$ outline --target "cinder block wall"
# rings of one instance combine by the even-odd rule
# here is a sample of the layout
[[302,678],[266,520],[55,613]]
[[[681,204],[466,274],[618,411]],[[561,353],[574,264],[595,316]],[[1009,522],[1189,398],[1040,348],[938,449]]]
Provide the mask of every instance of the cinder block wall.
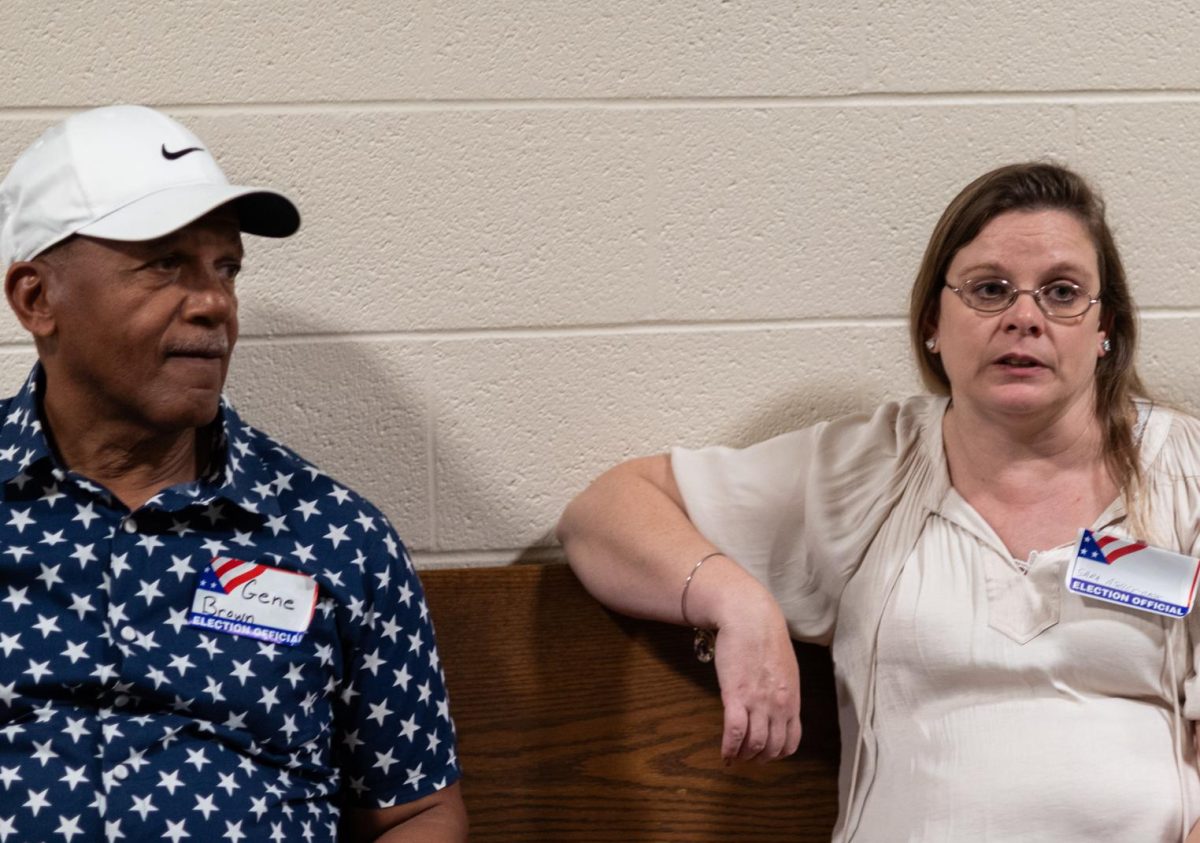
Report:
[[[675,443],[740,443],[916,390],[902,322],[908,287],[932,223],[957,189],[983,170],[1012,160],[1051,156],[1089,173],[1104,191],[1143,313],[1143,372],[1164,398],[1200,409],[1200,52],[1200,18],[1190,4],[1013,0],[985,7],[965,1],[890,3],[699,0],[316,2],[54,2],[4,0],[0,55],[0,160],[4,169],[42,129],[76,108],[115,102],[150,103],[180,118],[210,142],[233,179],[283,187],[303,208],[301,234],[280,243],[252,239],[241,297],[243,335],[227,389],[244,414],[382,505],[426,567],[550,555],[548,533],[565,501],[603,466]],[[3,318],[0,387],[15,388],[32,360],[32,350],[11,317]]]

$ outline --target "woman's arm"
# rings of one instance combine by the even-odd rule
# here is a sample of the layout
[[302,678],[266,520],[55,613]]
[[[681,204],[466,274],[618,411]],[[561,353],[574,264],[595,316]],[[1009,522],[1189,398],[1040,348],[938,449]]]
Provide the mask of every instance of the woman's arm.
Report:
[[[556,531],[576,575],[599,601],[618,611],[635,616],[682,624],[681,597],[684,582],[701,558],[717,549],[689,521],[667,454],[628,461],[603,474],[569,504]],[[716,556],[697,570],[688,592],[687,612],[691,623],[718,631],[716,663],[725,711],[722,757],[728,762],[734,759],[766,761],[794,753],[800,738],[798,670],[786,624],[778,604],[758,581],[728,557]]]

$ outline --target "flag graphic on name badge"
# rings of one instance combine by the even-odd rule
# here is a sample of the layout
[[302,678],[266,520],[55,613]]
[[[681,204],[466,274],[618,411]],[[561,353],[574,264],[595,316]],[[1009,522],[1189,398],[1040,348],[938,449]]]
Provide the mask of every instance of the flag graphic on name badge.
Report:
[[1096,536],[1091,530],[1084,530],[1079,546],[1078,555],[1092,561],[1104,564],[1111,564],[1121,558],[1138,552],[1147,549],[1148,545],[1133,540],[1123,539],[1109,535]]
[[266,571],[266,565],[248,562],[228,557],[216,557],[202,573],[198,586],[206,590],[220,593],[229,594],[238,586],[253,579]]

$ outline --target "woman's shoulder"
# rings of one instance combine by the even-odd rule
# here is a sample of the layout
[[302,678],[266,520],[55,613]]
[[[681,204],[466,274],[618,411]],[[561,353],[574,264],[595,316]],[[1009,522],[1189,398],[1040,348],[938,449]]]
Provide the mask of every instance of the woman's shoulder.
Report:
[[1143,466],[1152,471],[1187,477],[1200,475],[1200,418],[1180,408],[1147,400],[1138,400],[1136,404],[1138,411],[1138,429],[1137,434],[1141,447]]

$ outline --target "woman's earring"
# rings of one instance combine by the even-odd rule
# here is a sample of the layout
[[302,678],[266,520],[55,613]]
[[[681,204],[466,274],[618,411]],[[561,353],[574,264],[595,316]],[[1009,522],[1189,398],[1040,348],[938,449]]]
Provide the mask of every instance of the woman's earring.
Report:
[[1101,347],[1102,351],[1106,353],[1111,351],[1112,345],[1109,339],[1105,338],[1101,343]]
[[937,341],[935,337],[931,337],[926,339],[924,344],[927,349],[931,352],[935,352]]

